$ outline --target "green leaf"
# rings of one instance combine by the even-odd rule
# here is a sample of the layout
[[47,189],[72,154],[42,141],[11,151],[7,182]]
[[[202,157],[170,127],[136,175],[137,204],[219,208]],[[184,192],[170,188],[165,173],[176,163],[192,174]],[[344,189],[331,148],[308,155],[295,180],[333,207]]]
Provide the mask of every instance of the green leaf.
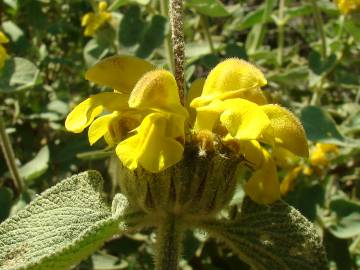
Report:
[[28,205],[25,209],[20,211],[0,225],[0,269],[15,270],[20,269],[25,270],[46,270],[50,269],[57,270],[68,269],[100,247],[103,243],[119,230],[119,221],[111,216],[111,212],[101,196],[103,181],[100,175],[94,171],[89,171],[68,178],[44,192]]
[[0,72],[0,91],[18,91],[33,87],[38,83],[39,71],[35,65],[27,59],[15,57],[6,61],[5,65]]
[[140,44],[136,52],[137,57],[146,58],[158,47],[162,45],[164,40],[167,29],[167,19],[164,17],[160,15],[155,15],[151,18],[151,22],[145,28]]
[[88,67],[93,66],[98,60],[102,58],[108,53],[109,49],[106,47],[98,43],[96,39],[91,39],[85,46],[83,52],[84,59]]
[[212,17],[225,17],[230,15],[226,8],[220,1],[216,0],[186,0],[186,5],[194,9],[201,14]]
[[49,157],[49,150],[48,146],[43,146],[34,158],[19,169],[20,176],[26,181],[31,181],[39,177],[44,174],[47,170],[48,169]]
[[356,22],[348,18],[347,18],[344,25],[345,28],[348,33],[353,36],[353,37],[356,41],[356,42],[360,43],[360,25],[356,24]]
[[20,40],[20,39],[24,37],[24,33],[22,29],[13,22],[11,21],[6,21],[2,23],[2,27],[6,33],[8,35],[9,35],[12,41],[12,42],[16,42]]
[[119,31],[119,40],[122,45],[127,46],[132,46],[136,44],[141,40],[143,33],[145,25],[145,22],[142,20],[141,15],[140,9],[139,7],[134,5],[135,6],[130,6],[124,15],[124,16],[120,24]]
[[336,55],[333,54],[323,60],[322,59],[321,55],[317,52],[316,51],[312,51],[309,56],[309,66],[312,71],[317,75],[320,75],[326,73],[331,70],[334,66],[337,60]]
[[300,67],[287,68],[286,70],[275,70],[272,74],[267,76],[269,80],[269,81],[273,81],[279,83],[283,85],[292,86],[296,86],[307,81],[309,73],[307,67],[300,66]]
[[349,241],[345,239],[341,239],[337,238],[331,234],[331,233],[326,230],[324,232],[323,238],[324,244],[328,258],[328,259],[332,264],[332,265],[331,269],[342,270],[352,270],[352,260],[351,256],[349,252]]
[[[245,15],[238,27],[237,30],[241,31],[248,28],[252,27],[254,25],[262,22],[262,18],[263,18],[265,10],[263,6],[262,8],[258,8],[253,11],[252,11]],[[269,17],[265,20],[270,20],[270,17]]]
[[226,45],[225,50],[225,56],[226,58],[230,58],[235,57],[243,59],[248,59],[245,48],[242,46],[240,46],[235,43],[230,43]]
[[327,269],[327,262],[325,252],[320,239],[315,230],[312,224],[295,209],[281,200],[271,205],[259,205],[253,202],[249,198],[245,198],[243,203],[240,217],[233,221],[208,221],[203,223],[203,228],[207,230],[211,235],[226,243],[241,259],[257,270],[320,270]]
[[339,198],[331,201],[329,207],[332,213],[336,215],[336,219],[335,223],[329,227],[330,232],[334,235],[339,238],[350,238],[355,236],[360,235],[360,205],[347,199]]
[[300,118],[306,132],[308,140],[317,141],[332,143],[341,143],[344,141],[344,137],[339,132],[334,121],[331,117],[326,111],[319,107],[315,106],[307,106],[302,109]]
[[285,14],[285,16],[289,19],[290,19],[301,16],[305,16],[313,13],[313,7],[309,4],[300,3],[302,4],[299,6],[286,9]]

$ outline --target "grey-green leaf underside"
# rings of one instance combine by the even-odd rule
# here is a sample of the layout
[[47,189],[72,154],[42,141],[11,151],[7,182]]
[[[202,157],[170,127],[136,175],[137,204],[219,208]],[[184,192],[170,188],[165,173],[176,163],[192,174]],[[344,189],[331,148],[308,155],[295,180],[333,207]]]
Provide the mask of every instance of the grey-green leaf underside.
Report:
[[245,197],[240,217],[233,221],[208,221],[203,223],[203,228],[207,230],[211,235],[226,243],[241,259],[257,270],[323,270],[328,269],[326,255],[320,239],[311,223],[295,209],[282,201],[277,202],[269,206],[258,205]]
[[0,225],[0,269],[13,270],[27,269],[36,270],[53,270],[68,269],[89,255],[119,230],[119,223],[117,219],[112,217],[111,212],[101,196],[103,182],[101,177],[96,171],[89,171],[68,178],[41,194],[23,210],[7,220]]

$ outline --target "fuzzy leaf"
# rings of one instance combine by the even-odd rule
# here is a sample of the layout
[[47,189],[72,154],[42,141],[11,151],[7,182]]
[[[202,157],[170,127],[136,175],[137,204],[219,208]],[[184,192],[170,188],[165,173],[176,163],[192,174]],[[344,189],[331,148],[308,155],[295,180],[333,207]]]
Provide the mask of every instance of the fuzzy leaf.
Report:
[[45,191],[33,201],[24,209],[4,222],[0,226],[0,269],[15,270],[45,270],[49,269],[56,270],[68,269],[89,255],[119,230],[119,220],[112,216],[110,209],[101,197],[102,183],[102,177],[94,170],[76,175],[64,180],[55,186]]
[[328,270],[325,252],[320,239],[316,233],[312,224],[295,209],[281,200],[271,205],[259,205],[253,202],[249,199],[245,197],[240,217],[233,221],[208,221],[203,223],[202,227],[208,231],[213,236],[224,242],[244,261],[257,270]]

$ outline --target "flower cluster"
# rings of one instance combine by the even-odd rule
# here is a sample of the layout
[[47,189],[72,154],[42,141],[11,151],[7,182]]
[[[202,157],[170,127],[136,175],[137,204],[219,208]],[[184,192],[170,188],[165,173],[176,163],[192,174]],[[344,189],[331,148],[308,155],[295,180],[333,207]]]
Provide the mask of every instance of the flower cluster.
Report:
[[[94,82],[112,87],[115,91],[111,93],[102,93],[92,96],[81,103],[68,115],[65,125],[68,130],[78,133],[90,125],[88,133],[90,144],[95,144],[102,136],[110,146],[116,146],[116,154],[125,166],[132,170],[140,166],[150,172],[158,172],[167,168],[181,160],[185,138],[184,131],[184,123],[188,116],[186,109],[180,103],[176,81],[171,73],[165,70],[156,69],[152,64],[138,58],[127,56],[115,56],[99,62],[86,73],[86,78]],[[100,116],[95,121],[93,120],[105,110],[112,113]]]
[[84,34],[86,36],[94,36],[95,32],[103,25],[107,22],[111,20],[111,13],[107,12],[106,11],[108,6],[106,2],[105,1],[101,1],[98,5],[98,10],[96,13],[92,12],[87,13],[82,17],[81,21],[81,25],[86,28],[85,29]]
[[353,12],[360,11],[360,0],[336,0],[336,2],[341,13],[346,14],[352,13]]
[[194,128],[194,133],[201,134],[207,131],[221,139],[222,143],[244,157],[246,165],[255,171],[244,187],[247,194],[256,202],[265,204],[273,202],[280,198],[280,191],[275,161],[265,145],[271,146],[274,150],[284,148],[299,156],[308,156],[308,148],[304,130],[296,117],[287,110],[277,105],[271,104],[266,104],[266,99],[261,89],[267,82],[261,71],[247,62],[237,59],[228,59],[216,66],[210,73],[204,83],[201,96],[196,98],[191,102],[190,106],[196,108],[197,113]]
[[4,33],[0,31],[0,70],[3,67],[6,60],[8,56],[8,55],[5,48],[2,45],[2,44],[10,42],[9,41],[7,37],[6,37]]
[[194,82],[189,91],[188,110],[180,103],[176,81],[171,73],[162,69],[157,69],[151,64],[138,58],[127,56],[114,56],[101,61],[87,71],[86,78],[98,84],[112,87],[114,91],[91,96],[74,108],[67,118],[65,125],[67,130],[77,133],[81,132],[89,126],[88,136],[91,145],[103,137],[108,144],[115,147],[116,154],[125,167],[133,171],[140,167],[152,173],[157,173],[166,169],[182,160],[184,149],[188,143],[197,144],[199,149],[199,156],[215,151],[220,144],[243,159],[241,164],[250,168],[254,172],[245,185],[245,192],[255,201],[262,204],[272,203],[280,198],[280,186],[278,181],[276,165],[271,150],[286,149],[296,155],[308,156],[308,148],[304,130],[296,117],[287,110],[277,105],[267,103],[261,89],[267,82],[261,71],[249,63],[239,59],[228,59],[217,65],[206,78]]

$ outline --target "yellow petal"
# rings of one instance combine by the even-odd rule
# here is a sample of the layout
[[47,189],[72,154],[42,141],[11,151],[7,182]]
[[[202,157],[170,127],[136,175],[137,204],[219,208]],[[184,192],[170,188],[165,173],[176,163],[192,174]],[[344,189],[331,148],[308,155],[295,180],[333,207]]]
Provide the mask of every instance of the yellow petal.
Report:
[[227,109],[221,114],[220,119],[221,123],[225,126],[231,135],[235,138],[239,140],[251,140],[258,139],[265,129],[270,125],[270,121],[266,114],[261,110],[260,106],[252,102],[242,99],[231,99],[223,101],[224,105]]
[[109,124],[114,117],[116,117],[117,113],[111,113],[113,114],[108,114],[100,117],[93,121],[89,128],[88,133],[88,140],[89,138],[90,145],[92,145],[102,137],[109,131]]
[[107,9],[108,5],[106,1],[100,1],[98,5],[98,8],[100,12],[103,12]]
[[260,169],[254,172],[252,176],[246,184],[244,188],[247,195],[254,201],[259,204],[270,204],[280,199],[280,186],[277,175],[276,165],[267,151],[263,149],[264,160],[262,165]]
[[309,176],[313,174],[313,169],[309,166],[304,166],[303,171],[302,169],[303,174]]
[[183,151],[183,146],[173,138],[166,136],[167,124],[168,119],[160,113],[153,113],[146,116],[138,129],[137,134],[121,142],[116,148],[116,152],[118,157],[126,167],[132,170],[136,169],[139,165],[149,172],[155,173],[163,170],[177,163],[182,159]]
[[202,91],[205,80],[206,79],[202,78],[196,80],[192,83],[190,88],[188,91],[186,102],[186,108],[187,108],[190,115],[190,124],[193,125],[195,121],[196,115],[196,111],[194,108],[190,107],[190,104],[193,99],[200,96]]
[[128,95],[117,93],[107,92],[109,93],[102,93],[91,96],[89,98],[82,102],[73,109],[67,117],[65,122],[65,126],[67,130],[75,133],[81,133],[85,128],[91,124],[95,117],[102,113],[104,109],[106,109],[111,112],[116,110],[120,111],[128,108],[127,102],[128,98]]
[[274,104],[267,105],[261,106],[262,110],[266,113],[270,120],[273,133],[275,137],[275,142],[279,145],[287,149],[298,156],[308,157],[308,146],[305,132],[300,122],[291,112],[286,109]]
[[9,40],[4,33],[0,31],[0,43],[8,43],[9,41]]
[[107,58],[100,61],[88,70],[85,75],[86,79],[98,84],[108,86],[121,92],[126,93],[130,93],[139,79],[147,72],[155,68],[152,64],[146,61],[136,57],[130,56],[120,55]]
[[169,137],[175,138],[180,141],[184,142],[184,135],[185,133],[184,128],[186,119],[183,115],[171,113],[168,114],[168,118],[167,129],[165,135]]
[[300,158],[288,150],[280,146],[274,146],[272,150],[272,156],[278,166],[285,168],[293,167],[296,163],[299,163],[300,159]]
[[[214,127],[219,120],[219,113],[215,111],[210,110],[206,111],[198,110],[196,115],[196,119],[195,121],[193,130],[196,132],[198,132],[204,130],[212,131]],[[198,108],[201,109],[202,107]]]
[[0,69],[2,69],[5,63],[7,58],[8,58],[8,55],[4,47],[0,44]]
[[329,163],[329,159],[326,154],[326,153],[321,150],[320,148],[316,148],[316,149],[312,151],[310,158],[310,163],[315,166],[327,166]]
[[336,0],[338,7],[341,13],[346,14],[353,12],[358,11],[360,10],[360,1],[358,0]]
[[261,146],[260,143],[255,140],[250,140],[252,141],[241,141],[239,147],[240,145],[240,153],[243,154],[243,155],[247,162],[250,167],[255,170],[258,170],[262,164],[264,159],[263,151]]
[[339,154],[339,150],[338,146],[334,144],[318,143],[317,142],[316,147],[320,148],[323,152],[328,153],[335,153],[337,155]]
[[256,102],[257,100],[260,104],[267,103],[259,88],[267,84],[267,82],[262,72],[253,65],[241,59],[232,58],[224,61],[219,64],[211,71],[206,80],[203,88],[202,95],[192,101],[191,106],[196,107],[203,106],[215,99],[219,99],[223,100],[231,98],[246,98],[246,96],[251,97]]
[[83,15],[81,19],[81,26],[85,26],[88,25],[89,21],[90,21],[92,16],[93,16],[93,13],[87,13]]
[[303,166],[298,166],[290,170],[290,172],[288,172],[281,183],[280,188],[281,194],[284,195],[293,190],[295,185],[296,180],[300,173],[303,169]]
[[142,109],[157,109],[171,111],[187,116],[187,112],[185,108],[181,105],[179,97],[177,84],[173,75],[169,72],[165,70],[155,70],[147,73],[138,81],[130,95],[129,102],[129,107],[133,108]]
[[112,136],[109,131],[105,133],[103,137],[104,137],[104,139],[109,146],[113,146],[118,142],[114,141],[114,140]]
[[205,81],[205,78],[201,78],[196,80],[191,84],[189,91],[188,89],[187,102],[188,108],[190,105],[191,101],[195,98],[200,96],[202,92]]

